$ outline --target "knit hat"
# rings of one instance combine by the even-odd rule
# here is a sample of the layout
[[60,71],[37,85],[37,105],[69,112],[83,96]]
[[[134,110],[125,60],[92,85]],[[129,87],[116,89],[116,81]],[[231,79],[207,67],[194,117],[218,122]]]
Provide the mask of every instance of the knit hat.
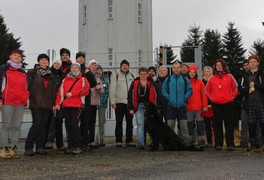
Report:
[[65,48],[61,48],[60,51],[60,55],[61,57],[63,53],[65,53],[69,55],[70,57],[70,51],[69,50]]
[[94,59],[91,59],[88,64],[88,68],[92,63],[96,63],[98,66],[98,62]]
[[99,64],[98,63],[97,69],[101,69],[102,70],[103,69],[101,65]]
[[56,63],[60,64],[60,67],[62,63],[60,59],[54,59],[52,63],[52,65]]
[[151,66],[147,69],[149,70],[147,71],[152,70],[155,72],[156,75],[156,68],[154,66]]
[[23,57],[25,57],[25,55],[24,55],[22,50],[17,49],[12,51],[11,51],[10,55],[14,54],[15,53],[16,53],[22,56]]
[[77,51],[76,58],[76,59],[81,56],[84,58],[86,57],[86,52],[80,51],[78,53]]
[[198,67],[196,65],[193,65],[189,66],[189,71],[194,70],[197,74],[198,70]]
[[74,66],[78,67],[80,71],[81,69],[81,65],[79,63],[75,62],[71,64],[71,67]]
[[37,58],[38,63],[40,60],[40,59],[44,58],[48,60],[49,62],[50,60],[49,56],[44,53],[40,54],[39,54]]
[[123,64],[127,64],[129,67],[129,62],[125,59],[121,61],[120,66],[120,68]]

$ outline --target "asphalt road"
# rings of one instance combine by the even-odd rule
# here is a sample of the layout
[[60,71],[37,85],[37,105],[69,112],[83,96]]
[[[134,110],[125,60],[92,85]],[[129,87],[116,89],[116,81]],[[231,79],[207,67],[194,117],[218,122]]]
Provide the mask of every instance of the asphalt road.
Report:
[[[118,148],[111,144],[99,149],[94,149],[90,152],[85,152],[79,155],[66,155],[56,150],[49,151],[48,155],[38,155],[31,157],[23,156],[19,159],[0,159],[0,179],[77,179],[154,179],[184,179],[188,180],[197,179],[213,179],[220,180],[225,179],[229,180],[244,179],[264,179],[264,152],[247,153],[245,149],[237,149],[231,152],[225,150],[219,151],[212,149],[206,149],[202,152],[168,152],[164,151],[152,152],[146,150],[140,150],[136,148],[126,147]],[[19,151],[22,155],[23,152],[22,142]]]

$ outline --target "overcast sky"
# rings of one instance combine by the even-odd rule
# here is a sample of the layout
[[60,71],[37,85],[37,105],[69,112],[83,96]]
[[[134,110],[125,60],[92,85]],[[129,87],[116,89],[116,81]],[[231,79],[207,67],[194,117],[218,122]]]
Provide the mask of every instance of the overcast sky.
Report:
[[[192,24],[200,25],[202,30],[209,29],[218,29],[221,34],[225,33],[228,22],[232,21],[239,30],[243,38],[244,48],[250,48],[253,42],[259,38],[264,40],[264,27],[261,23],[264,19],[263,6],[264,8],[264,0],[210,0],[152,0],[153,10],[153,49],[163,43],[174,45],[180,45],[186,38],[188,33],[188,29]],[[27,55],[27,61],[31,63],[38,53],[46,52],[49,49],[54,49],[58,52],[61,47],[66,47],[70,49],[74,55],[78,50],[78,0],[0,0],[0,13],[4,16],[8,29],[17,37],[21,37],[22,47]]]

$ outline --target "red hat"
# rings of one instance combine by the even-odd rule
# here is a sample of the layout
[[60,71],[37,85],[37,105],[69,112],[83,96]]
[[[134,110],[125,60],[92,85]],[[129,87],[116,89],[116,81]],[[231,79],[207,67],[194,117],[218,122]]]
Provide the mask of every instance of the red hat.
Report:
[[196,65],[193,65],[189,66],[189,71],[194,70],[197,74],[198,70],[198,67]]
[[25,55],[24,55],[22,50],[17,49],[12,51],[11,51],[10,55],[14,54],[15,53],[16,53],[22,56],[23,57],[25,57]]

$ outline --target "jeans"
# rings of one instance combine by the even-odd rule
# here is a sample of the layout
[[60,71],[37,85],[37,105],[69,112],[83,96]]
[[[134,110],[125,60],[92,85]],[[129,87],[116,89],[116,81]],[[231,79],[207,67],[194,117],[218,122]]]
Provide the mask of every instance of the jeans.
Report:
[[144,128],[145,120],[144,113],[145,115],[145,110],[143,104],[144,103],[139,103],[138,109],[137,110],[135,114],[137,123],[137,133],[138,145],[144,145],[145,143],[145,133]]
[[115,130],[116,142],[118,143],[122,142],[123,132],[123,119],[125,115],[126,123],[126,143],[132,142],[133,131],[132,119],[133,121],[133,115],[129,114],[129,112],[127,108],[127,104],[120,103],[116,103],[117,106],[115,110],[116,120],[116,126]]
[[106,127],[104,127],[106,120],[105,116],[106,108],[99,108],[98,111],[99,127],[99,132],[97,132],[97,136],[96,141],[98,144],[104,144],[104,128]]
[[36,149],[44,149],[44,145],[46,140],[46,133],[47,125],[50,115],[53,112],[49,109],[43,108],[33,108],[31,109],[32,115],[32,120],[33,118],[32,124],[25,142],[25,150],[32,150],[34,147],[34,143],[36,143]]
[[[0,133],[0,143],[2,147],[12,147],[16,145],[17,145],[19,139],[20,133],[21,119],[22,121],[24,109],[24,105],[20,106],[10,105],[3,105],[2,108],[2,127]],[[8,137],[10,132],[11,132],[10,140],[10,144],[8,141]]]

